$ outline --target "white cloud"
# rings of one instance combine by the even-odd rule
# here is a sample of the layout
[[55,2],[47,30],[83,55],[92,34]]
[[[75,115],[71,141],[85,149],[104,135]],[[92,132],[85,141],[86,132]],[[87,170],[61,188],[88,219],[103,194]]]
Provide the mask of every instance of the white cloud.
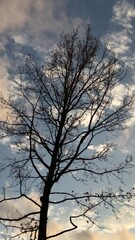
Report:
[[[134,102],[133,107],[130,111],[132,117],[126,120],[125,125],[128,128],[121,132],[121,133],[116,140],[117,143],[119,147],[119,150],[124,153],[127,154],[129,153],[132,154],[131,151],[131,143],[130,145],[131,138],[131,134],[133,130],[132,127],[134,127],[135,121],[135,104]],[[127,96],[131,94],[131,95],[134,94],[135,90],[135,84],[129,85],[124,84],[120,83],[112,90],[112,102],[111,106],[112,108],[119,107],[123,99],[123,97],[127,95]]]
[[121,54],[125,54],[129,51],[130,47],[130,45],[132,42],[132,40],[129,35],[127,31],[126,30],[122,30],[118,32],[113,32],[110,34],[109,35],[109,43],[108,47],[114,50],[116,54],[117,55]]
[[9,144],[11,139],[9,139],[11,138],[5,135],[6,134],[1,133],[0,138],[0,143],[4,144],[5,145]]
[[121,83],[120,83],[116,85],[113,89],[111,93],[112,95],[112,99],[113,97],[112,102],[112,107],[116,107],[120,106],[124,96],[128,95],[129,90],[128,86],[125,85]]
[[111,21],[125,28],[126,28],[130,33],[133,28],[132,21],[132,20],[135,16],[135,10],[133,4],[131,2],[124,0],[121,0],[117,1],[113,8],[113,16]]
[[98,146],[92,145],[88,146],[89,151],[90,150],[93,150],[97,152],[98,153],[99,153],[108,148],[109,146],[111,151],[112,150],[112,146],[110,143],[110,146],[108,142],[107,144],[103,144],[97,145]]
[[20,34],[14,34],[14,36],[13,37],[16,43],[24,45],[26,44],[26,40],[27,38],[24,33],[23,36]]
[[[108,48],[111,48],[115,52],[117,57],[121,59],[125,64],[129,66],[129,71],[132,79],[127,79],[129,84],[130,85],[119,84],[113,89],[112,94],[113,99],[112,103],[112,107],[118,107],[124,95],[128,94],[128,85],[132,94],[133,93],[135,89],[135,85],[130,83],[131,80],[134,80],[134,75],[135,57],[135,53],[133,49],[132,50],[132,46],[134,39],[134,34],[133,21],[135,18],[135,10],[134,6],[131,1],[123,0],[119,0],[117,1],[116,1],[113,7],[113,13],[111,21],[111,30],[110,34],[107,35],[107,39],[109,40]],[[119,145],[119,149],[124,153],[130,153],[131,155],[131,148],[130,144],[131,138],[131,131],[133,131],[132,127],[134,126],[135,122],[135,117],[126,120],[126,124],[128,128],[118,137],[117,142]],[[131,115],[135,116],[135,107],[131,111]]]
[[[108,48],[110,48],[115,51],[116,55],[119,57],[131,67],[135,64],[134,54],[135,53],[131,52],[131,44],[133,43],[134,35],[133,22],[132,22],[135,18],[135,9],[133,5],[130,1],[124,0],[117,0],[113,7],[113,13],[112,18],[110,22],[114,30],[111,30],[111,34],[110,32],[106,37],[108,39],[109,43]],[[132,61],[132,65],[131,63]]]

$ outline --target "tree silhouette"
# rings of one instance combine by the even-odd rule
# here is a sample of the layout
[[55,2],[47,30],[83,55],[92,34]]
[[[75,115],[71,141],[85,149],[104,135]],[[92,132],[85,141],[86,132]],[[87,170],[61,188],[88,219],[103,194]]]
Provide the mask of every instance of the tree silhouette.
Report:
[[[132,105],[134,99],[129,89],[127,95],[117,105],[114,104],[114,97],[112,91],[123,79],[126,73],[124,65],[116,58],[114,53],[106,49],[101,50],[99,41],[92,35],[90,26],[87,26],[84,36],[80,38],[78,29],[76,29],[70,34],[62,34],[59,42],[51,52],[49,57],[45,60],[44,64],[40,64],[40,61],[35,60],[29,55],[25,58],[25,62],[19,69],[18,74],[12,81],[13,85],[10,91],[9,99],[5,100],[1,95],[1,109],[8,109],[8,114],[5,119],[0,121],[1,134],[1,138],[8,137],[10,140],[10,146],[14,152],[13,157],[9,157],[4,160],[1,166],[1,171],[9,171],[10,185],[8,188],[4,187],[1,194],[0,207],[7,208],[11,203],[15,209],[12,213],[7,212],[7,216],[0,214],[0,222],[2,226],[15,229],[14,238],[25,234],[29,234],[30,239],[36,239],[40,240],[52,238],[73,230],[77,228],[77,218],[84,218],[89,225],[97,224],[96,219],[90,213],[103,205],[110,208],[117,213],[117,203],[126,204],[124,199],[129,200],[133,195],[131,191],[124,193],[122,189],[118,187],[117,191],[110,187],[113,176],[122,182],[123,171],[127,171],[132,166],[132,157],[129,156],[123,161],[112,159],[109,162],[109,155],[114,146],[113,142],[106,139],[112,137],[111,133],[116,133],[126,127],[126,122],[131,116]],[[50,205],[58,206],[72,201],[80,210],[79,214],[69,216],[70,227],[51,235],[47,235],[47,225],[50,220],[48,212]],[[72,188],[64,191],[57,189],[58,184],[67,176],[72,180],[74,187],[74,182],[79,184],[92,183],[94,182],[100,185],[100,181],[107,177],[110,186],[96,193],[91,185],[87,190],[89,191],[85,192],[80,188],[79,192]],[[22,213],[14,203],[22,201],[22,207],[25,200],[29,202],[38,210],[30,210]],[[31,194],[31,189],[35,190],[39,197],[38,201]],[[100,146],[96,152],[93,147],[97,139]]]

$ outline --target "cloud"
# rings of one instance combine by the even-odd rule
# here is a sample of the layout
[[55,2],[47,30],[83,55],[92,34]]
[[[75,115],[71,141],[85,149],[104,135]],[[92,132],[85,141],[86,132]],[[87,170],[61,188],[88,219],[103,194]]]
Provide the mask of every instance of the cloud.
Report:
[[133,18],[135,18],[135,10],[133,4],[129,1],[124,0],[120,0],[118,1],[117,1],[113,8],[113,16],[111,20],[114,23],[123,27],[129,31],[131,33],[133,28],[132,21]]
[[[109,217],[109,216],[104,219],[104,222],[110,232],[114,233],[119,232],[123,229],[127,229],[127,231],[131,232],[134,228],[135,230],[135,225],[133,219],[135,219],[135,212],[133,211],[133,207],[135,203],[135,201],[134,199],[129,202],[125,203],[127,206],[120,207],[117,212],[117,216],[119,217],[116,217],[113,215]],[[132,207],[129,207],[130,206]]]
[[135,236],[135,235],[131,233],[126,229],[123,229],[119,231],[114,234],[108,233],[109,234],[105,233],[99,233],[98,231],[96,232],[91,232],[90,230],[88,231],[83,231],[79,233],[75,234],[74,234],[72,239],[75,240],[82,240],[80,239],[87,240],[114,240],[112,239],[119,240],[134,240]]
[[14,66],[12,64],[21,63],[21,57],[28,53],[34,53],[41,52],[45,55],[48,50],[54,43],[61,32],[66,30],[66,32],[71,31],[71,29],[79,24],[81,25],[82,21],[79,17],[70,19],[65,11],[67,0],[57,0],[57,2],[50,0],[37,0],[39,1],[27,0],[22,1],[20,0],[13,0],[10,2],[7,0],[0,0],[0,14],[1,18],[0,25],[0,58],[1,56],[0,65],[0,80],[1,90],[4,94],[4,98],[7,95],[9,83],[9,68],[13,70]]
[[[7,56],[1,56],[0,59],[0,96],[2,93],[2,95],[6,100],[8,97],[8,93],[9,87],[11,82],[9,80],[9,76],[8,69],[10,66],[9,60],[8,60]],[[6,119],[5,118],[9,112],[9,110],[8,109],[4,109],[1,107],[1,103],[0,106],[0,120]]]
[[7,0],[1,0],[0,14],[1,18],[0,25],[0,33],[3,34],[7,33],[14,38],[16,42],[23,44],[26,43],[34,47],[39,50],[43,47],[51,46],[54,40],[63,30],[70,31],[71,29],[79,24],[81,25],[82,21],[80,17],[69,18],[67,15],[65,10],[66,6],[67,0],[61,1],[63,0],[57,0],[57,2],[50,0],[37,0],[39,1],[27,0],[22,1],[20,0],[12,0],[12,4]]
[[126,54],[130,49],[130,45],[132,42],[132,41],[127,31],[125,29],[123,30],[122,30],[118,32],[113,32],[110,34],[109,35],[109,46],[111,49],[114,48],[116,55],[122,54]]
[[[29,53],[38,56],[41,52],[43,57],[44,58],[49,49],[54,43],[61,32],[64,31],[68,32],[72,29],[79,24],[82,25],[82,20],[78,17],[73,18],[69,18],[65,10],[67,2],[67,0],[59,0],[55,1],[51,0],[37,0],[39,1],[27,0],[22,1],[20,0],[12,0],[12,2],[7,0],[0,0],[0,14],[1,18],[0,25],[0,86],[0,90],[7,99],[8,93],[9,83],[12,83],[9,80],[9,69],[12,73],[14,71],[15,65],[21,64],[21,60],[23,56]],[[2,110],[0,118],[2,119],[7,115],[7,110]]]
[[[10,36],[13,41],[14,39],[13,45],[9,40],[8,46],[12,48],[14,44],[14,49],[10,49],[9,52],[13,51],[16,54],[22,54],[25,47],[26,51],[30,50],[26,46],[30,46],[37,51],[46,52],[49,47],[53,44],[57,37],[63,30],[68,32],[75,26],[79,24],[82,25],[83,21],[78,17],[70,19],[69,18],[66,13],[65,8],[67,0],[59,0],[55,1],[51,0],[40,0],[36,1],[30,0],[12,0],[12,2],[8,0],[0,0],[0,13],[1,17],[0,26],[0,50],[2,54],[0,62],[0,78],[1,90],[6,98],[9,85],[9,76],[8,69],[12,66],[7,52],[7,36]],[[130,3],[123,1],[117,1],[113,9],[113,16],[110,22],[123,28],[119,31],[114,31],[109,36],[112,40],[111,44],[114,44],[117,55],[122,55],[125,62],[127,58],[126,54],[130,52],[130,47],[133,41],[133,28],[132,21],[135,16],[135,10]],[[99,233],[98,230],[96,232],[92,230],[87,231],[75,232],[71,234],[67,234],[55,239],[63,239],[67,240],[71,239],[76,240],[82,239],[87,240],[111,240],[115,238],[117,240],[131,240],[135,238],[135,236],[126,229],[126,223],[128,227],[128,222],[122,223],[122,230],[118,225],[118,221],[116,225],[114,220],[108,220],[110,224],[117,231],[114,233]],[[64,217],[66,214],[64,207],[57,210],[57,211],[52,208],[50,210],[50,216],[55,219],[52,220],[49,226],[50,233],[55,233],[66,227],[66,222],[63,221]],[[23,200],[23,204],[19,200],[13,203],[14,207],[19,208],[21,212],[34,210],[33,205]],[[120,85],[115,91],[114,105],[118,104],[122,94],[125,89],[124,85]],[[135,54],[133,54],[133,57],[127,59],[134,64]],[[8,212],[12,212],[13,206],[11,205],[7,207]],[[5,139],[5,145],[9,140]],[[97,150],[95,147],[94,145],[92,150]],[[39,200],[35,193],[35,199]],[[2,210],[6,214],[4,206]],[[3,116],[7,112],[2,112]],[[131,219],[133,223],[133,215]],[[84,224],[81,228],[85,228]],[[87,118],[86,123],[87,125]]]
[[119,57],[131,67],[133,67],[133,66],[135,62],[135,55],[131,50],[132,45],[134,37],[134,33],[133,24],[132,22],[135,17],[135,9],[131,1],[122,0],[118,0],[114,5],[112,11],[112,17],[110,21],[111,31],[110,33],[106,35],[106,39],[107,38],[109,42],[108,47],[109,48],[113,49],[118,57]]
[[[112,101],[112,105],[113,107],[117,107],[120,106],[124,96],[128,95],[129,91],[129,86],[127,85],[125,85],[121,83],[120,83],[116,85],[113,89],[111,93],[112,95],[112,99],[113,97]],[[133,90],[132,91],[133,93]]]
[[32,0],[27,0],[29,1],[24,0],[24,1],[13,0],[10,4],[8,0],[1,0],[0,7],[0,14],[1,18],[0,25],[0,32],[2,33],[6,31],[17,30],[21,30],[24,26],[25,24],[28,20],[29,19],[30,3],[32,3]]
[[[108,39],[108,48],[112,50],[116,53],[116,56],[122,60],[129,67],[127,77],[126,75],[125,80],[123,84],[120,83],[113,91],[113,100],[112,104],[114,107],[119,105],[122,98],[128,91],[128,87],[130,87],[130,90],[133,94],[135,87],[134,82],[131,80],[135,80],[134,68],[135,64],[135,52],[133,46],[134,37],[135,35],[133,26],[133,21],[135,18],[135,8],[132,1],[123,0],[119,0],[115,2],[115,3],[112,10],[112,17],[110,21],[110,32],[104,37]],[[123,132],[119,139],[117,139],[120,145],[119,146],[123,152],[127,153],[129,152],[131,153],[130,149],[131,150],[129,142],[131,141],[130,136],[131,136],[131,132],[135,122],[135,118],[134,117],[127,120],[126,124],[129,129]],[[132,111],[133,117],[135,114],[135,112],[133,108]],[[128,86],[124,85],[127,80],[128,82]],[[123,144],[124,141],[124,146]]]
[[30,35],[31,42],[36,49],[40,51],[45,51],[45,48],[52,47],[52,44],[57,41],[57,39],[59,35],[63,31],[69,32],[75,27],[79,24],[80,25],[84,24],[83,23],[82,19],[78,17],[73,18],[69,18],[66,13],[66,9],[65,11],[67,0],[61,1],[63,0],[59,0],[56,2],[49,0],[43,1],[45,0],[40,0],[37,2],[36,0],[33,6],[33,9],[31,13],[31,18],[30,16],[28,24],[28,29],[27,33],[29,37]]
[[[0,204],[0,213],[1,217],[10,218],[18,218],[28,213],[33,212],[39,211],[39,208],[34,204],[26,198],[24,197],[21,198],[16,200],[14,200],[6,201]],[[10,227],[8,230],[10,231],[4,231],[4,225],[1,224],[1,234],[7,233],[11,236],[15,236],[17,234],[21,231],[15,228],[14,231]],[[32,191],[28,196],[30,198],[34,199],[36,203],[40,203],[39,196],[36,192]],[[13,222],[10,224],[13,226],[18,226],[20,227],[22,223],[25,225],[31,220],[28,219],[24,219],[24,220]],[[26,236],[27,235],[24,235],[24,239],[27,239]],[[34,218],[37,219],[37,217],[35,214]],[[3,199],[2,195],[1,197],[0,195],[0,199]],[[8,224],[8,221],[5,223]],[[7,185],[9,184],[8,182]],[[3,226],[3,230],[2,228]]]
[[9,85],[9,75],[7,69],[8,69],[10,64],[9,63],[8,58],[5,56],[4,56],[0,58],[0,82],[1,88],[0,88],[4,95],[5,98],[7,96],[7,92]]
[[[16,200],[13,200],[7,201],[0,205],[1,214],[1,218],[3,215],[3,217],[7,217],[7,216],[9,217],[13,215],[14,213],[14,216],[22,216],[20,215],[25,214],[31,212],[38,211],[38,209],[36,205],[35,205],[30,201],[26,198],[24,197],[21,198]],[[35,192],[34,191],[32,192],[27,196],[32,199],[34,199],[38,204],[39,202],[39,195]],[[0,196],[1,200],[2,198],[2,196]]]
[[[134,222],[135,214],[133,210],[129,208],[123,208],[125,209],[120,209],[121,212],[120,219],[116,219],[116,218],[111,216],[104,219],[105,224],[109,228],[101,230],[95,227],[88,229],[90,230],[85,230],[87,226],[86,227],[86,223],[82,225],[80,223],[80,228],[72,232],[56,237],[56,240],[62,240],[64,236],[64,240],[71,240],[69,239],[78,240],[82,240],[80,239],[87,240],[114,240],[112,239],[119,240],[134,240],[135,238],[135,234],[131,232],[135,227]],[[64,216],[68,213],[73,214],[73,212],[69,213],[69,209],[65,209],[61,207],[57,209],[53,207],[52,206],[49,210],[50,220],[48,223],[48,235],[56,234],[57,233],[64,230],[65,229],[70,227],[69,223],[67,221]],[[37,207],[35,206],[24,198],[23,200],[11,201],[11,204],[1,205],[1,216],[4,215],[5,217],[7,213],[9,217],[13,214],[18,214],[20,217],[20,213],[24,213],[32,211],[37,211]],[[36,202],[39,202],[39,197],[37,193],[33,191],[32,191],[29,196],[33,198]],[[17,231],[15,229],[14,234],[17,234]],[[15,209],[19,210],[17,213]],[[19,221],[18,224],[20,224]],[[24,238],[25,240],[25,235]]]
[[[95,150],[97,152],[101,152],[108,147],[109,147],[109,142],[105,144],[101,144],[96,146],[92,145],[88,146],[88,149],[91,150]],[[112,147],[111,143],[110,146],[111,147]]]

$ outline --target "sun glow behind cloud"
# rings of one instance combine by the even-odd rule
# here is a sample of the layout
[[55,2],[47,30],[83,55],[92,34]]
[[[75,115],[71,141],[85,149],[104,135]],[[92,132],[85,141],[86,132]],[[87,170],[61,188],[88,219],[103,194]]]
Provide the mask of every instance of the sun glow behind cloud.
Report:
[[[135,212],[131,209],[126,208],[124,209],[120,209],[120,217],[122,216],[121,220],[117,219],[113,216],[105,216],[104,221],[104,227],[106,224],[107,228],[99,230],[98,228],[94,227],[87,230],[87,225],[83,221],[79,220],[79,231],[75,231],[70,233],[71,234],[66,234],[63,236],[56,237],[56,240],[62,240],[64,236],[64,240],[71,240],[69,239],[77,240],[81,239],[88,240],[113,240],[114,238],[118,240],[134,240],[134,235],[131,230],[134,230],[134,223],[133,219],[135,218]],[[70,209],[61,207],[58,209],[51,207],[50,206],[49,213],[51,220],[48,225],[48,234],[55,234],[60,231],[70,226],[67,221],[65,217],[65,216],[69,214]],[[34,207],[34,205],[26,199],[24,198],[22,207],[22,200],[19,199],[15,202],[10,203],[9,206],[7,204],[5,210],[4,205],[1,208],[1,214],[7,212],[11,214],[15,214],[27,213],[31,211],[37,211],[37,207]],[[40,202],[38,194],[33,191],[33,192],[30,193],[29,197],[31,197],[32,196],[34,200],[38,203]],[[17,230],[11,233],[13,234],[17,234]],[[72,210],[76,213],[77,209]],[[21,222],[19,223],[18,221],[18,226],[20,226]],[[16,213],[16,209],[20,210]],[[26,239],[25,237],[24,235],[24,239]],[[70,213],[73,214],[73,212]]]

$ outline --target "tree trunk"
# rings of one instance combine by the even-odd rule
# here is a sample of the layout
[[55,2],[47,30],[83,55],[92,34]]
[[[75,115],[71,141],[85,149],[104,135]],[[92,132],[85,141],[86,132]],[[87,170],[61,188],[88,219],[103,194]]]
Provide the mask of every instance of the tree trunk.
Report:
[[41,197],[41,202],[42,202],[40,214],[39,224],[38,239],[39,240],[46,240],[47,238],[47,227],[48,215],[49,201],[49,197],[51,188],[48,188],[45,186],[43,197]]

